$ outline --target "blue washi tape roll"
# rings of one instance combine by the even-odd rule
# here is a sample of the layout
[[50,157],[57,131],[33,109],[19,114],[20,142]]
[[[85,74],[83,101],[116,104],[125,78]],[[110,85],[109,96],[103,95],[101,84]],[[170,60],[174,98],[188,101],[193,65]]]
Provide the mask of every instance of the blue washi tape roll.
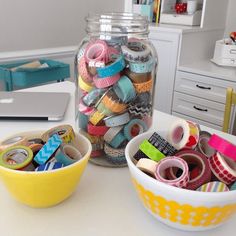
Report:
[[113,76],[117,74],[125,68],[125,61],[123,55],[120,55],[113,63],[107,66],[103,67],[101,67],[97,68],[98,77],[100,78],[104,78]]
[[129,102],[135,98],[136,96],[135,88],[134,88],[133,84],[127,76],[122,76],[118,81],[113,87],[113,89],[118,97],[124,102],[126,103]]
[[112,146],[114,148],[118,148],[126,139],[126,137],[122,134],[124,133],[120,132],[111,140],[113,141],[109,142],[110,146]]
[[96,104],[96,103],[104,93],[105,93],[106,89],[102,89],[98,88],[99,89],[95,89],[91,91],[86,95],[83,98],[84,105],[85,104],[88,106],[92,106]]
[[139,119],[134,119],[129,122],[129,123],[125,125],[124,130],[124,136],[129,140],[130,140],[136,136],[148,130],[147,126],[145,122]]
[[79,119],[78,120],[79,124],[79,128],[84,129],[82,130],[87,131],[87,126],[89,121],[89,117],[86,115],[80,112],[79,113]]
[[130,121],[130,116],[128,112],[126,112],[120,115],[112,116],[105,118],[104,117],[105,125],[108,127],[114,127],[126,124]]
[[62,140],[58,134],[55,134],[49,138],[47,142],[41,149],[33,159],[35,164],[38,165],[42,165],[46,163],[56,151],[60,146],[62,144]]
[[49,162],[47,163],[39,166],[34,170],[38,172],[41,171],[46,171],[58,169],[63,167],[64,165],[62,163],[56,162]]
[[152,71],[155,64],[155,62],[153,58],[151,56],[147,62],[140,62],[134,63],[136,62],[131,62],[129,63],[129,67],[130,71],[134,72],[135,73],[147,73]]
[[56,160],[66,166],[70,165],[76,162],[82,158],[82,156],[78,149],[73,146],[73,145],[68,144],[64,144],[62,145],[61,145],[60,149],[56,152],[55,157]]
[[230,191],[236,190],[236,182],[230,187]]

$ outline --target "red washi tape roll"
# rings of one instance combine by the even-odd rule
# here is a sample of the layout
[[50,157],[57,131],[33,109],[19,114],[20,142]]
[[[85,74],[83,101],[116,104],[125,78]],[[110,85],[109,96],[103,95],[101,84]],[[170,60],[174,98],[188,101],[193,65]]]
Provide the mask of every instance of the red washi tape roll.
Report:
[[222,138],[215,134],[213,134],[208,142],[208,143],[211,147],[215,149],[219,152],[227,157],[232,159],[232,160],[236,161],[236,146],[231,143],[228,141]]
[[[174,156],[172,157],[167,157],[158,162],[157,165],[155,173],[155,178],[161,182],[165,183],[169,185],[177,187],[182,188],[186,187],[189,181],[189,169],[187,163],[182,159],[178,157]],[[172,168],[176,168],[175,167],[182,169],[182,173],[181,176],[175,179],[170,180],[166,178],[165,173],[167,169],[174,167]]]
[[[199,187],[208,182],[210,182],[211,178],[211,171],[208,159],[202,154],[192,150],[184,150],[186,151],[181,151],[174,155],[176,156],[184,160],[185,160],[189,167],[189,171],[191,165],[195,166],[195,168],[193,168],[193,171],[199,171],[198,176],[194,173],[191,174],[191,170],[190,173],[190,179],[186,187],[185,186],[186,189],[195,190]],[[170,178],[175,179],[177,178],[176,175],[177,170],[175,170],[171,168],[170,167],[168,175],[170,175]]]
[[215,176],[222,182],[228,185],[236,181],[236,162],[224,156],[218,152],[208,160],[210,160],[210,167]]
[[103,126],[95,126],[90,123],[89,123],[87,127],[88,131],[88,133],[92,135],[101,136],[106,135],[104,134],[108,131],[109,127]]

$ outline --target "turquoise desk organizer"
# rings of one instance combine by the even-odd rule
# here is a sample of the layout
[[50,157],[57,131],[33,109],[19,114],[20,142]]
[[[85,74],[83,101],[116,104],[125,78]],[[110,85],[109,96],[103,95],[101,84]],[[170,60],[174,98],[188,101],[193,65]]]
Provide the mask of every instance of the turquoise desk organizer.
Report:
[[20,68],[15,71],[11,71],[10,69],[24,64],[29,63],[29,61],[24,61],[12,64],[8,64],[0,65],[0,80],[2,80],[4,84],[6,92],[7,91],[11,91],[13,90],[15,86],[19,88],[24,88],[34,86],[53,81],[62,81],[65,79],[70,77],[70,70],[69,65],[64,63],[52,60],[44,59],[43,60],[39,60],[41,64],[47,63],[49,67],[45,68]]

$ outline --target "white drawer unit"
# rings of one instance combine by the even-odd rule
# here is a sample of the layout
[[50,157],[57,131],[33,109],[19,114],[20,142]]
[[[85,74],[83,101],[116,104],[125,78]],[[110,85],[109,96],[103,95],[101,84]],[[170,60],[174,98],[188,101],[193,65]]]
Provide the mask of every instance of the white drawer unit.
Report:
[[225,108],[224,104],[219,103],[207,100],[207,99],[200,98],[192,96],[177,92],[174,92],[174,97],[172,111],[201,120],[218,126],[222,126],[223,122],[224,112],[224,108]]
[[213,128],[217,130],[222,130],[222,127],[220,126],[215,125],[208,122],[203,121],[198,119],[196,119],[192,117],[178,113],[174,112],[172,112],[172,116],[173,115],[180,118],[191,121],[198,124],[203,125],[207,127]]
[[236,87],[235,83],[210,77],[191,73],[180,71],[178,71],[176,75],[175,87],[175,91],[176,91],[194,96],[221,103],[225,103],[226,93],[226,89],[229,87],[236,89]]

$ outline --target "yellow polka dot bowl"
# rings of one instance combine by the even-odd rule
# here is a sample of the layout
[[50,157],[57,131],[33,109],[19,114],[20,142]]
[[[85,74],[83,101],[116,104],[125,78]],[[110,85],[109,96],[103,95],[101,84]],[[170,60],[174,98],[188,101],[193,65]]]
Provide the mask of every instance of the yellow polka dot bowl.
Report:
[[[83,173],[85,169],[92,150],[92,147],[88,139],[81,135],[76,135],[74,142],[75,147],[79,150],[83,157],[78,161],[68,166],[58,169],[47,171],[38,172],[30,171],[23,171],[13,170],[0,166],[0,179],[4,184],[11,195],[18,201],[29,206],[36,208],[44,208],[53,206],[60,203],[66,199],[75,191]],[[30,133],[22,133],[11,136],[23,136],[29,139],[34,138],[40,138],[42,133],[43,132],[32,132]]]
[[[167,225],[178,229],[190,231],[202,231],[217,227],[227,221],[236,211],[236,190],[227,192],[201,192],[182,189],[170,186],[166,184],[162,183],[147,175],[137,168],[131,159],[137,151],[139,146],[144,139],[149,139],[154,132],[148,132],[140,135],[131,140],[126,147],[125,153],[132,181],[139,198],[147,211],[155,217],[159,221]],[[164,139],[166,136],[166,132],[158,132]]]

